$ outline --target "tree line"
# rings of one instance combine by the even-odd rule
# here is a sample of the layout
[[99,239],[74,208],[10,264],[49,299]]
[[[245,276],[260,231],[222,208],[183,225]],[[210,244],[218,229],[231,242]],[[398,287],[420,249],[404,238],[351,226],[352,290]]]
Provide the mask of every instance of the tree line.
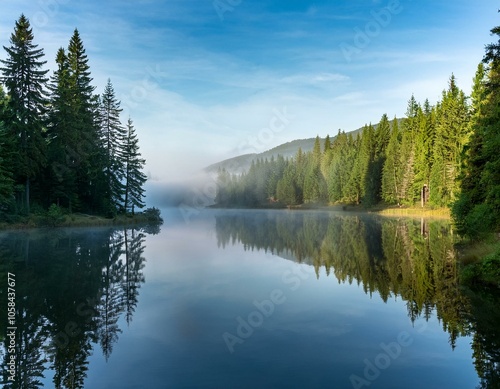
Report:
[[6,218],[10,215],[19,215],[46,209],[54,204],[71,212],[83,212],[112,216],[121,213],[134,213],[135,209],[144,207],[144,185],[146,177],[142,170],[145,163],[139,151],[138,138],[132,120],[128,119],[125,125],[120,120],[121,107],[109,78],[102,94],[95,94],[88,58],[78,30],[74,30],[67,49],[59,48],[56,57],[56,69],[49,78],[45,68],[44,51],[34,43],[34,35],[28,19],[21,14],[10,37],[10,47],[3,46],[8,56],[0,61],[0,80],[4,87],[0,86],[0,217]]
[[[365,125],[361,132],[355,135],[341,131],[332,140],[328,135],[322,145],[318,136],[312,151],[305,153],[299,150],[293,158],[286,159],[282,157],[254,161],[247,172],[239,175],[232,174],[223,169],[218,172],[218,188],[215,201],[221,206],[234,207],[254,207],[273,202],[291,207],[302,203],[359,204],[369,207],[380,203],[388,205],[411,205],[420,204],[435,207],[451,207],[453,217],[460,233],[475,239],[500,228],[500,130],[500,42],[486,45],[486,53],[476,72],[470,97],[458,85],[453,73],[439,101],[434,106],[426,99],[422,105],[412,96],[409,100],[404,118],[390,120],[385,113],[377,125]],[[491,30],[493,35],[500,36],[500,26]]]
[[423,199],[436,206],[445,206],[456,197],[457,189],[457,177],[462,161],[462,150],[470,135],[470,106],[464,93],[457,85],[455,78],[452,74],[447,89],[443,91],[441,100],[433,107],[427,99],[422,105],[412,96],[409,100],[405,119],[391,119],[385,113],[377,125],[365,125],[360,133],[355,135],[341,131],[332,139],[328,135],[323,144],[317,136],[312,151],[305,153],[300,149],[292,159],[279,158],[268,160],[259,160],[253,163],[247,173],[238,176],[232,175],[222,169],[219,173],[219,191],[216,202],[225,205],[237,204],[251,206],[273,199],[290,206],[305,203],[351,203],[372,206],[382,201],[389,204],[400,204],[413,205]]

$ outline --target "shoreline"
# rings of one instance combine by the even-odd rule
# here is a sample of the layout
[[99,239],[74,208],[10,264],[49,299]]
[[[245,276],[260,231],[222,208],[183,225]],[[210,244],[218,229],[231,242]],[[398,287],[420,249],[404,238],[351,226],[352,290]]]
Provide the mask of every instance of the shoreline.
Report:
[[101,216],[75,213],[66,215],[57,220],[47,220],[46,217],[34,215],[26,216],[24,220],[12,223],[4,222],[0,222],[0,231],[14,230],[18,231],[45,228],[67,228],[90,227],[113,227],[135,225],[145,225],[153,223],[147,216],[142,214],[128,215],[120,215],[113,218],[108,218]]
[[302,204],[289,207],[273,204],[263,204],[253,207],[232,207],[213,205],[206,207],[210,209],[233,210],[298,210],[313,210],[332,211],[350,213],[374,214],[386,217],[400,217],[417,218],[422,217],[432,219],[442,219],[451,220],[451,212],[449,208],[438,208],[434,209],[417,207],[377,206],[365,208],[361,205],[347,205],[339,204],[325,205],[309,203],[310,204]]

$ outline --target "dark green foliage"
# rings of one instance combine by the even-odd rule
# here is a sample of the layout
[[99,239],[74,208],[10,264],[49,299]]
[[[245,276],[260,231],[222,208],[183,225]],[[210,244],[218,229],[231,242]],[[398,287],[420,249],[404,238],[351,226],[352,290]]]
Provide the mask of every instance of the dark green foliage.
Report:
[[60,224],[64,219],[64,215],[63,211],[60,207],[55,204],[52,204],[47,211],[46,222],[49,226],[54,227]]
[[[3,369],[4,389],[31,388],[87,388],[85,381],[87,375],[90,355],[99,352],[94,344],[99,341],[104,355],[109,356],[120,332],[120,317],[130,323],[138,302],[139,290],[144,281],[144,233],[137,230],[127,229],[97,229],[90,233],[76,228],[20,233],[5,233],[0,239],[0,281],[7,285],[7,271],[16,273],[16,382],[7,381],[7,371]],[[7,306],[7,293],[2,293],[0,297],[3,306]],[[7,322],[0,323],[0,333],[5,335]],[[6,338],[0,337],[3,350],[7,349]],[[6,366],[7,353],[2,353],[2,363]],[[54,374],[48,374],[45,370],[49,365]]]
[[60,48],[56,56],[57,69],[53,75],[49,86],[50,94],[50,103],[47,127],[48,155],[48,170],[47,175],[49,183],[49,199],[68,208],[70,212],[75,208],[81,208],[76,185],[77,170],[83,157],[79,144],[80,140],[79,134],[74,130],[73,123],[74,118],[71,102],[71,91],[69,83],[69,63],[64,49]]
[[430,183],[431,191],[430,198],[433,203],[439,206],[445,206],[455,199],[458,191],[457,178],[462,162],[462,155],[463,149],[469,138],[469,110],[464,93],[456,85],[455,77],[452,75],[449,82],[449,86],[448,90],[443,92],[442,100],[437,108],[437,117],[436,134],[433,149],[433,157],[434,161],[430,176]]
[[[474,81],[473,92],[471,129],[472,133],[464,153],[460,156],[462,161],[462,170],[460,186],[461,192],[453,207],[453,216],[459,227],[460,232],[472,238],[480,238],[486,233],[500,229],[500,129],[498,125],[500,121],[500,68],[499,43],[494,43],[487,46],[484,61],[486,65],[479,65]],[[500,28],[496,26],[491,32],[500,37]]]
[[[129,207],[129,203],[133,203],[132,207],[142,205],[142,193],[137,196],[130,196],[131,192],[131,188],[136,188],[136,184],[142,186],[145,181],[135,182],[141,179],[135,174],[137,170],[143,168],[139,159],[137,138],[135,134],[134,128],[130,119],[126,129],[120,122],[120,114],[122,110],[120,107],[120,102],[116,99],[114,90],[109,78],[100,101],[100,141],[102,145],[104,153],[105,199],[106,197],[107,213],[114,214],[122,210],[121,208],[124,202],[124,211]],[[124,179],[127,182],[123,184]],[[125,201],[124,195],[127,197]]]
[[69,73],[68,81],[70,90],[71,112],[70,121],[76,138],[77,148],[74,152],[77,156],[76,177],[76,187],[84,212],[106,212],[108,207],[106,194],[107,190],[105,174],[105,152],[100,138],[100,134],[97,96],[93,95],[95,87],[91,85],[92,80],[87,56],[79,33],[76,28],[69,42],[67,58]]
[[[0,219],[2,218],[2,214],[7,211],[13,202],[14,184],[13,174],[11,168],[7,165],[8,157],[6,158],[9,150],[13,150],[9,146],[5,128],[2,121],[0,121]],[[0,101],[2,98],[0,94]]]
[[4,84],[8,95],[7,110],[8,121],[4,122],[8,136],[13,142],[12,146],[16,151],[15,156],[6,162],[9,166],[13,166],[14,179],[17,185],[23,186],[24,195],[18,194],[18,200],[28,214],[30,210],[30,182],[37,177],[46,161],[45,148],[45,142],[43,138],[43,124],[47,102],[46,97],[46,74],[49,70],[41,70],[45,63],[43,49],[38,49],[34,42],[34,36],[29,21],[25,16],[21,15],[10,38],[10,47],[4,47],[7,53],[7,60],[0,60],[3,65],[0,69],[2,73],[1,80]]
[[51,205],[64,208],[71,212],[75,211],[112,216],[144,207],[144,184],[147,178],[142,171],[145,161],[140,156],[137,136],[130,120],[126,128],[120,122],[120,104],[109,80],[101,98],[94,93],[89,63],[79,32],[75,29],[67,50],[59,48],[56,58],[56,68],[47,86],[46,70],[41,69],[45,64],[43,51],[33,43],[34,38],[28,19],[22,14],[15,26],[10,42],[11,47],[4,47],[7,53],[7,59],[1,61],[1,80],[7,92],[0,86],[0,217],[10,220],[18,213],[30,213],[30,208],[45,210]]
[[129,118],[127,125],[127,134],[125,142],[124,154],[122,155],[124,166],[124,201],[123,208],[126,212],[131,208],[133,214],[135,208],[144,208],[144,185],[147,179],[142,170],[145,164],[145,160],[141,156],[139,152],[138,138],[137,136],[131,119]]
[[392,122],[391,135],[386,151],[386,158],[383,166],[382,183],[382,196],[383,200],[389,203],[395,203],[399,204],[401,197],[400,198],[401,172],[401,167],[399,163],[400,157],[400,151],[399,147],[401,136],[397,120],[396,119]]
[[[469,109],[463,92],[458,88],[452,75],[449,91],[443,92],[443,102],[438,104],[438,109],[432,107],[427,100],[422,108],[412,95],[409,101],[406,118],[400,122],[395,118],[391,124],[385,113],[377,125],[366,125],[355,138],[340,131],[332,140],[328,135],[325,140],[325,148],[322,153],[319,137],[315,140],[312,151],[304,154],[300,149],[285,169],[274,160],[253,162],[248,172],[238,176],[229,174],[226,170],[219,171],[219,186],[216,203],[223,206],[236,206],[253,207],[262,205],[276,199],[289,206],[305,203],[341,203],[362,204],[366,207],[371,207],[383,200],[388,204],[412,205],[419,203],[424,192],[424,206],[429,200],[429,186],[434,205],[445,206],[455,196],[458,167],[462,160],[460,153],[464,147],[468,134]],[[435,133],[437,124],[440,132],[447,132],[442,136]],[[263,182],[267,183],[267,192],[262,191]]]
[[294,164],[289,164],[285,170],[282,178],[278,182],[276,191],[278,200],[288,206],[291,206],[299,204],[302,202],[300,194],[300,189],[298,184],[296,181],[296,169]]
[[148,208],[143,211],[142,212],[149,222],[157,223],[161,223],[164,221],[161,217],[161,213],[159,209],[154,207],[150,207],[152,208]]

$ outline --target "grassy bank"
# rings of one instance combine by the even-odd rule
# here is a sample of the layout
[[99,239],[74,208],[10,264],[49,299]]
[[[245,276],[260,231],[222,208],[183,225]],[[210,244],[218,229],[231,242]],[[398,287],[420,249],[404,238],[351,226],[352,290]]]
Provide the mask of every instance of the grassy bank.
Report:
[[373,212],[379,214],[383,216],[401,216],[414,217],[435,218],[450,219],[451,217],[450,208],[436,208],[434,209],[426,207],[413,207],[377,206],[370,209],[369,208],[369,212]]

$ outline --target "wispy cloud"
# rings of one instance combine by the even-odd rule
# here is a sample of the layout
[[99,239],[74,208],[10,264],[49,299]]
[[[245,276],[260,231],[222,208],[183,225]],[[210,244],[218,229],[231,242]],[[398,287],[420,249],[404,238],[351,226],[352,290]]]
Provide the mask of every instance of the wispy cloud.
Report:
[[75,27],[79,29],[89,57],[94,84],[100,92],[109,76],[125,109],[124,115],[131,115],[141,136],[141,147],[151,173],[164,181],[192,173],[207,164],[232,156],[242,150],[241,145],[267,125],[275,108],[287,107],[294,117],[287,129],[260,146],[270,148],[292,139],[337,133],[337,129],[352,130],[370,121],[376,122],[383,113],[400,116],[404,115],[407,100],[413,92],[420,100],[426,97],[437,100],[451,73],[455,73],[462,88],[468,90],[476,65],[480,61],[485,43],[492,41],[488,30],[497,23],[497,1],[487,0],[477,3],[461,0],[451,3],[426,0],[415,2],[401,0],[402,10],[347,63],[339,47],[342,42],[353,44],[356,31],[363,31],[375,12],[387,7],[388,1],[347,0],[334,2],[323,0],[313,2],[267,1],[241,2],[220,19],[210,0],[183,0],[99,1],[54,0],[50,9],[43,0],[3,0],[0,18],[0,45],[7,45],[15,21],[22,12],[31,18],[37,43],[45,49],[49,68],[53,69],[56,50],[67,45]]

